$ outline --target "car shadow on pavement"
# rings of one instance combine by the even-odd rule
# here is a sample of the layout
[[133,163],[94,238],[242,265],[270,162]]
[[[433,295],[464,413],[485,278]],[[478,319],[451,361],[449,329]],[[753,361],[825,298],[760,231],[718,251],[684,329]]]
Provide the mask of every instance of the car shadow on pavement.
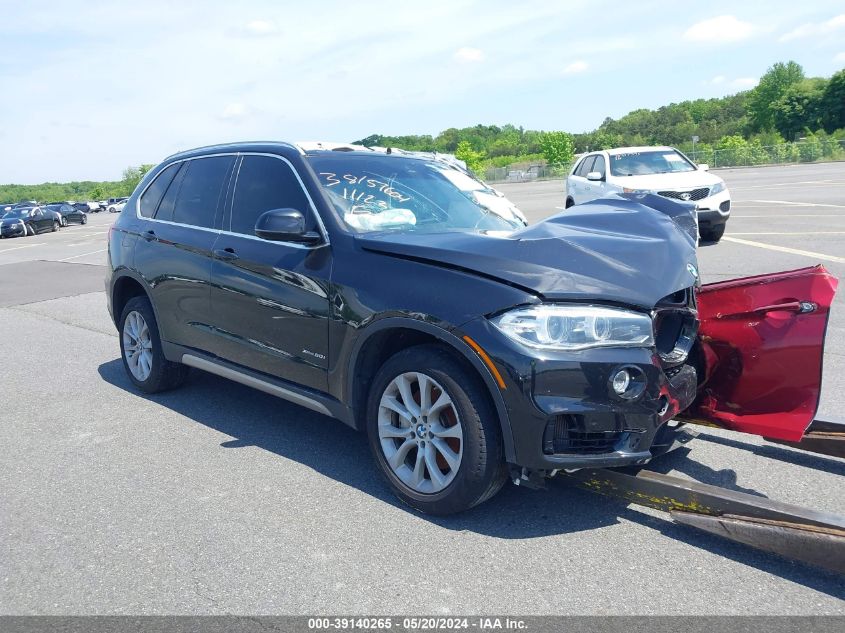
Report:
[[[492,500],[459,515],[448,517],[434,517],[419,513],[399,502],[376,470],[365,436],[340,422],[271,396],[204,372],[193,370],[184,388],[153,395],[140,392],[128,380],[120,358],[99,365],[98,372],[106,382],[165,407],[196,422],[233,438],[219,444],[225,450],[255,446],[304,465],[322,474],[431,523],[452,531],[467,531],[502,539],[521,539],[543,537],[600,529],[626,521],[657,531],[673,539],[840,598],[845,598],[845,589],[837,576],[673,523],[669,519],[636,510],[624,502],[604,497],[576,488],[563,479],[550,480],[545,490],[535,491],[508,485]],[[709,476],[716,471],[705,468],[695,472],[695,476]],[[724,481],[704,481],[724,486]]]

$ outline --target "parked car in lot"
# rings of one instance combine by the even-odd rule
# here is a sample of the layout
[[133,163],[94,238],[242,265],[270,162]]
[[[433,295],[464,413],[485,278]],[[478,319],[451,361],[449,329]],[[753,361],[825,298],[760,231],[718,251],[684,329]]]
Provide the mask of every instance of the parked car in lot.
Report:
[[60,219],[56,217],[52,211],[46,212],[40,207],[21,207],[5,212],[0,220],[2,224],[0,231],[1,237],[11,237],[31,235],[47,231],[57,231],[61,225]]
[[63,220],[62,225],[66,226],[71,223],[87,224],[87,216],[86,212],[80,210],[69,204],[63,203],[58,204],[51,204],[45,207],[60,214]]
[[93,213],[97,213],[102,211],[106,208],[100,205],[100,203],[96,201],[90,201],[85,203],[88,208],[88,212]]
[[[441,514],[461,511],[492,497],[507,479],[532,487],[561,469],[643,464],[672,445],[675,429],[669,422],[683,411],[701,421],[737,429],[764,429],[767,437],[799,437],[809,420],[788,411],[814,412],[818,400],[821,354],[832,289],[816,282],[820,268],[699,286],[693,209],[654,194],[629,194],[587,202],[531,226],[496,213],[460,188],[443,160],[366,151],[307,150],[287,143],[245,143],[207,147],[171,156],[146,175],[109,232],[107,295],[127,376],[138,389],[152,393],[179,386],[194,367],[281,397],[366,432],[375,462],[396,494],[416,509]],[[699,322],[699,313],[715,305],[719,317]],[[781,306],[772,295],[794,298]]]
[[58,210],[53,208],[49,205],[45,205],[40,207],[44,215],[51,217],[58,222],[60,227],[66,226],[67,222],[63,216]]
[[110,200],[107,210],[110,213],[118,213],[122,211],[126,203],[127,198],[114,198]]
[[633,192],[652,192],[664,197],[697,204],[700,235],[704,240],[717,242],[724,234],[725,226],[730,214],[730,194],[723,180],[708,171],[708,165],[697,165],[676,149],[669,147],[626,147],[587,153],[574,165],[566,181],[566,196],[565,207],[569,207],[614,193]]

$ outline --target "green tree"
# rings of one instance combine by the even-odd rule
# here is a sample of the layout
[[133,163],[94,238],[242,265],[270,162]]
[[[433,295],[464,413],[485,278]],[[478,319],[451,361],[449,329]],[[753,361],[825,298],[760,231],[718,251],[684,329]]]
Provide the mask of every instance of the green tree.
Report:
[[769,130],[774,128],[774,111],[772,106],[785,94],[789,87],[805,79],[803,69],[797,62],[790,61],[785,63],[779,62],[770,67],[760,80],[757,86],[750,92],[747,106],[751,124],[755,130]]
[[824,129],[828,132],[833,132],[838,129],[845,128],[845,68],[834,74],[828,82],[825,91],[822,102],[823,117]]
[[465,162],[469,170],[480,176],[483,169],[484,152],[475,151],[469,141],[464,140],[458,143],[455,153],[456,158]]
[[823,102],[827,80],[820,78],[813,78],[803,80],[789,87],[779,99],[771,105],[774,125],[785,139],[794,140],[803,130],[817,130],[822,127],[823,111]]
[[570,134],[561,131],[543,132],[539,139],[541,151],[549,164],[556,165],[563,165],[569,163],[573,160],[574,152],[574,145],[573,138]]
[[100,184],[91,189],[90,193],[90,197],[94,200],[101,200],[105,195],[103,188]]

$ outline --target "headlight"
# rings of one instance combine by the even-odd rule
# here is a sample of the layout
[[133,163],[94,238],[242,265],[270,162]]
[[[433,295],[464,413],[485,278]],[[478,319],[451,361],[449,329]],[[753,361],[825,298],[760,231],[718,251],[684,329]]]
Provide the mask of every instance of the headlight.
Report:
[[493,319],[492,324],[514,341],[537,348],[568,351],[599,347],[649,347],[653,346],[652,321],[649,315],[621,309],[592,306],[547,304],[509,311]]
[[725,190],[726,186],[724,182],[720,182],[718,183],[717,183],[711,188],[710,193],[711,196],[721,192]]

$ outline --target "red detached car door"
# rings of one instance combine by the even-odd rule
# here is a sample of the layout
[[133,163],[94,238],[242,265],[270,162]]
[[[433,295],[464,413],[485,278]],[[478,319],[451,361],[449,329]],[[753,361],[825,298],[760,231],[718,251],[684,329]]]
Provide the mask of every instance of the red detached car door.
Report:
[[698,295],[700,325],[699,336],[702,354],[704,376],[696,402],[680,416],[687,420],[775,439],[798,441],[814,418],[820,395],[824,342],[830,307],[838,282],[822,265],[795,270],[703,285]]

